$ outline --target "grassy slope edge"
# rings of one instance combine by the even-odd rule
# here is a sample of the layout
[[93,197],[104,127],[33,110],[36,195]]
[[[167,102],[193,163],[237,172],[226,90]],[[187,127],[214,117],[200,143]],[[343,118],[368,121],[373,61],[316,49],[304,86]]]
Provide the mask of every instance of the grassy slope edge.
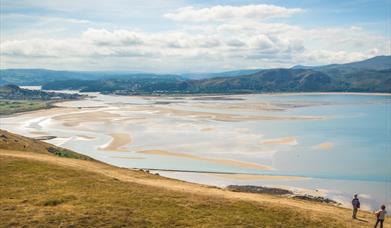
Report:
[[61,157],[73,158],[77,159],[86,160],[94,160],[89,157],[72,151],[64,148],[58,147],[48,143],[39,140],[26,137],[11,133],[0,129],[0,149],[10,150],[17,151],[22,151],[39,153],[48,154],[52,154]]
[[4,140],[0,140],[0,227],[6,226],[40,226],[47,227],[70,226],[84,227],[89,226],[99,227],[103,226],[112,227],[170,227],[174,226],[183,227],[337,227],[368,227],[371,214],[367,213],[359,214],[366,221],[351,221],[349,210],[323,204],[290,199],[279,197],[246,193],[240,193],[168,179],[139,171],[118,168],[91,160],[83,160],[58,157],[47,151],[48,146],[55,147],[46,143],[2,131],[0,135],[4,135],[11,141],[6,144]]
[[51,102],[47,101],[31,100],[0,100],[0,115],[8,115],[22,112],[35,111],[35,110],[51,108],[53,106]]

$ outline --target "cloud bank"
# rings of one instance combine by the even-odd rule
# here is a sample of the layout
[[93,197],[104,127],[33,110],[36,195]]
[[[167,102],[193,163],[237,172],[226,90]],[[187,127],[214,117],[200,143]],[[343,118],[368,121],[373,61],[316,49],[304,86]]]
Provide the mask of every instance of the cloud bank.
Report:
[[298,13],[304,11],[298,8],[288,8],[272,5],[260,4],[258,5],[232,6],[228,5],[223,6],[219,5],[208,8],[203,8],[185,7],[178,9],[173,12],[165,14],[164,16],[169,19],[177,21],[203,22],[214,21],[241,20],[247,19],[248,20],[257,20],[270,18],[277,17],[287,17],[293,14]]
[[371,34],[358,27],[342,27],[307,29],[299,26],[275,21],[275,18],[287,17],[304,12],[301,8],[288,8],[272,5],[249,5],[239,6],[219,5],[205,8],[184,7],[163,14],[161,19],[179,23],[179,28],[162,31],[145,31],[139,28],[128,29],[97,27],[88,27],[74,37],[68,38],[40,38],[10,39],[2,40],[0,44],[1,67],[44,67],[64,69],[64,68],[94,70],[134,70],[168,72],[199,71],[213,71],[248,68],[285,67],[297,64],[318,64],[355,61],[376,55],[390,53],[389,41],[385,37]]

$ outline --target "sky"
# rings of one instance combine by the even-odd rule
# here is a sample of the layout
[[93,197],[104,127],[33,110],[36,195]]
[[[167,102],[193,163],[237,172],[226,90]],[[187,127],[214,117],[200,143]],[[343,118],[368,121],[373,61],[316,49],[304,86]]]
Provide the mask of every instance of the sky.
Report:
[[61,70],[152,72],[161,73],[217,72],[230,70],[287,67],[297,65],[319,65],[333,63],[343,63],[361,60],[375,56],[391,54],[391,0],[305,0],[297,1],[267,0],[261,1],[251,0],[206,0],[202,1],[180,0],[41,0],[0,0],[0,68],[43,68]]

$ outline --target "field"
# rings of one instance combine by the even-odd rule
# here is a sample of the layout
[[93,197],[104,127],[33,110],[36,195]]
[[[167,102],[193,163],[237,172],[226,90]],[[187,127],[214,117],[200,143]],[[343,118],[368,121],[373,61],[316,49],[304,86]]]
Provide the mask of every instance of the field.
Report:
[[0,100],[0,115],[7,115],[15,113],[22,112],[31,111],[50,107],[50,103],[48,101],[30,100]]

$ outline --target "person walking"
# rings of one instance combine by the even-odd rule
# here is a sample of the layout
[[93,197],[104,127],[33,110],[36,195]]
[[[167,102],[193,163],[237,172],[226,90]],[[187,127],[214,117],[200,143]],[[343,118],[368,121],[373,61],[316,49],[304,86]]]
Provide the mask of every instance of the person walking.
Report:
[[383,228],[383,224],[385,219],[385,216],[387,213],[385,205],[382,205],[380,211],[379,209],[376,213],[377,220],[374,227],[376,228],[379,223],[380,223],[380,228]]
[[353,219],[357,219],[357,214],[358,210],[360,207],[360,202],[358,198],[358,196],[359,195],[355,194],[353,200],[352,199],[353,212],[352,217]]

